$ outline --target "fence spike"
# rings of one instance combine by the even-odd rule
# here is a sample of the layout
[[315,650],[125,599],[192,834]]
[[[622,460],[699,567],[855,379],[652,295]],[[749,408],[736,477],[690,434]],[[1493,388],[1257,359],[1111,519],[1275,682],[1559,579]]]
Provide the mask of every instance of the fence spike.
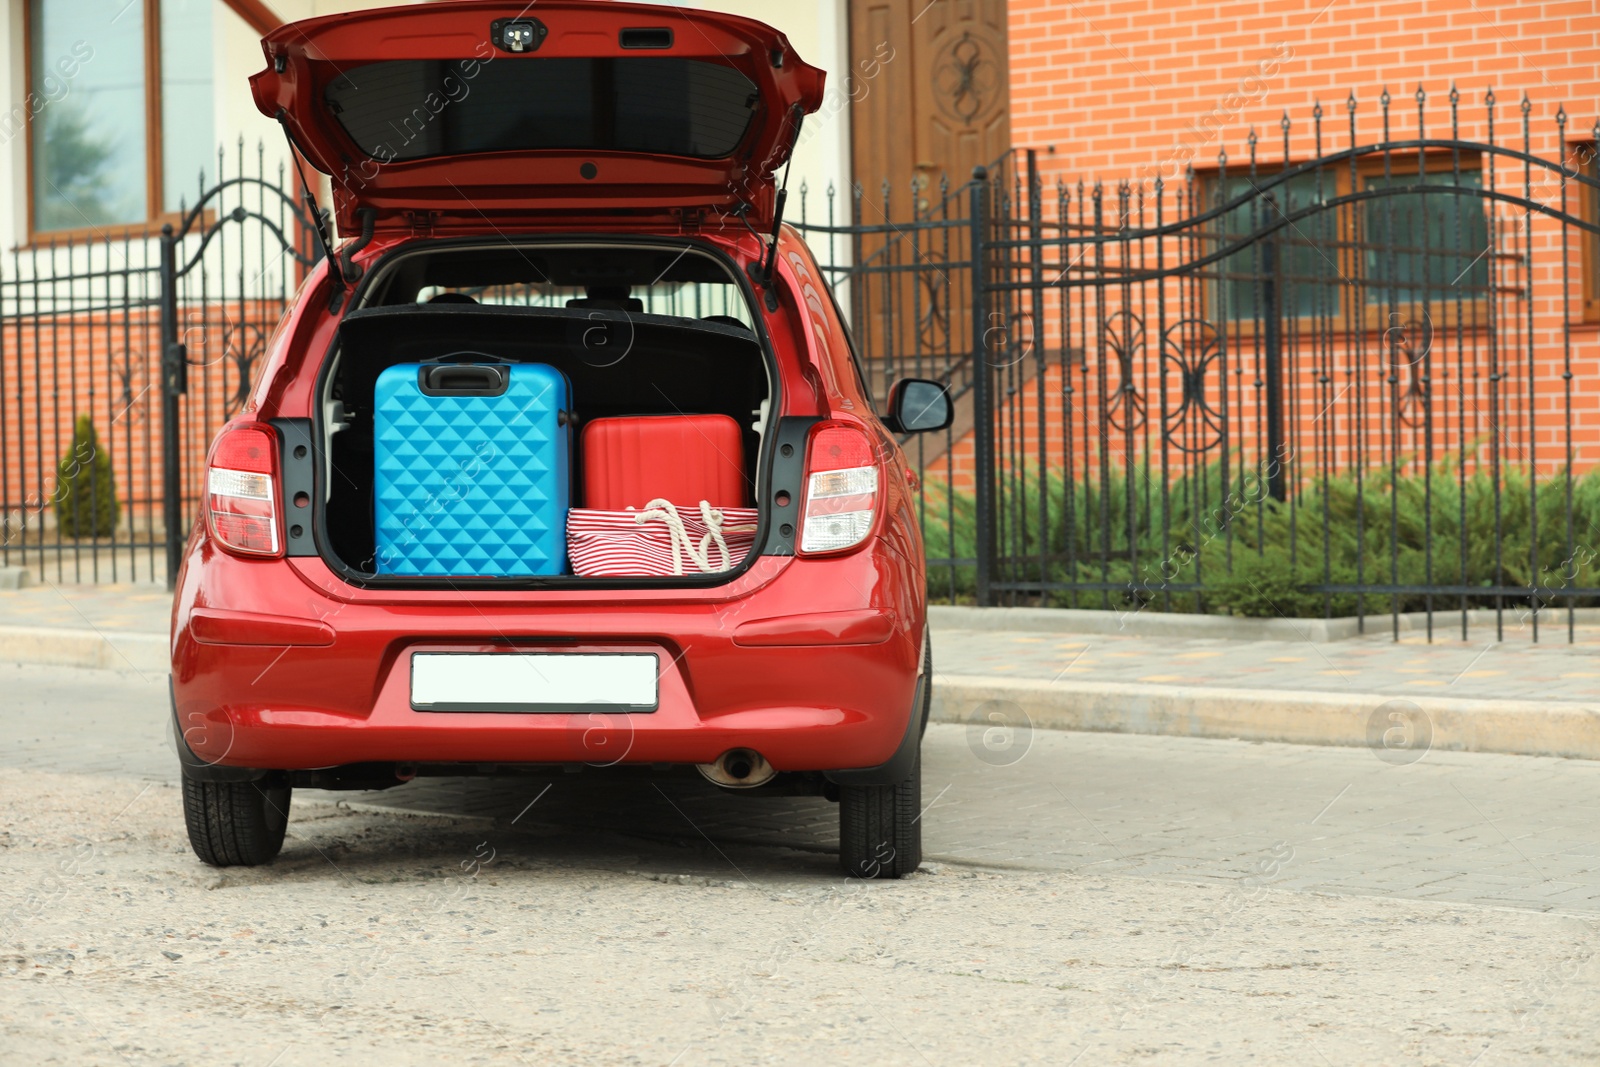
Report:
[[1531,102],[1526,91],[1523,92],[1520,108],[1521,112],[1526,116],[1531,110]]
[[1419,82],[1417,89],[1414,96],[1420,108],[1426,102],[1426,93],[1422,84]]
[[1292,123],[1286,109],[1282,113],[1279,125],[1282,130],[1287,134],[1291,128]]
[[1352,90],[1349,94],[1346,101],[1347,111],[1353,115],[1357,109],[1357,101]]
[[1381,108],[1387,112],[1391,102],[1391,97],[1385,84],[1382,90],[1379,100]]
[[1319,99],[1315,99],[1312,114],[1313,118],[1319,120],[1323,117],[1323,109]]
[[1486,89],[1484,100],[1485,107],[1494,108],[1496,101],[1496,96],[1492,86]]
[[1568,116],[1564,109],[1564,104],[1558,104],[1555,120],[1559,129],[1563,131],[1567,122]]
[[1449,95],[1449,101],[1453,109],[1458,103],[1460,95],[1455,82],[1452,79]]

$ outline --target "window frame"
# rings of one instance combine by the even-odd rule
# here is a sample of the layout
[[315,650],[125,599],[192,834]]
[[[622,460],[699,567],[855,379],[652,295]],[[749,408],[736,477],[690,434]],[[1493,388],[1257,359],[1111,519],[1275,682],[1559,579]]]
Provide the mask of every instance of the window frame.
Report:
[[[1577,234],[1580,245],[1580,254],[1577,258],[1580,275],[1578,282],[1580,298],[1576,324],[1600,324],[1600,235],[1578,229]],[[1571,143],[1568,148],[1574,155],[1587,152],[1587,160],[1580,158],[1578,170],[1582,175],[1593,180],[1600,180],[1600,143],[1585,139]],[[1600,224],[1600,191],[1580,184],[1576,184],[1579,202],[1571,213],[1591,224]]]
[[[1408,321],[1414,316],[1418,301],[1403,302],[1392,309],[1386,302],[1370,303],[1364,298],[1367,287],[1364,283],[1357,307],[1342,294],[1332,313],[1286,316],[1280,322],[1302,332],[1324,328],[1342,331],[1353,329],[1380,334],[1390,327],[1392,315]],[[1340,245],[1334,264],[1341,278],[1365,278],[1364,248],[1356,246],[1357,212],[1365,210],[1365,201],[1336,207],[1336,230]],[[1348,161],[1326,165],[1322,172],[1333,177],[1333,197],[1346,197],[1354,191],[1365,191],[1371,179],[1384,177],[1384,156],[1380,154],[1359,158],[1353,170]],[[1436,149],[1421,154],[1424,176],[1451,175],[1458,164],[1462,174],[1476,173],[1485,181],[1488,169],[1479,153]],[[1253,336],[1259,328],[1255,314],[1232,319],[1220,313],[1224,303],[1218,278],[1205,277],[1203,302],[1219,327],[1236,336]],[[1460,301],[1461,326],[1469,330],[1487,328],[1487,295]],[[1196,174],[1196,185],[1201,191],[1203,209],[1196,214],[1216,208],[1215,185],[1224,175],[1220,168],[1212,167]],[[1389,177],[1417,176],[1418,152],[1389,153]],[[1307,161],[1257,165],[1256,179],[1270,179]],[[1446,301],[1440,325],[1456,326],[1456,301]],[[1228,169],[1227,179],[1248,176],[1248,168]],[[1208,241],[1219,231],[1207,228]],[[1352,310],[1360,317],[1360,323],[1352,323]]]
[[[1470,330],[1486,330],[1490,322],[1489,303],[1494,298],[1492,293],[1459,300],[1402,301],[1392,308],[1388,303],[1363,301],[1363,324],[1368,331],[1384,332],[1397,325],[1393,320],[1397,315],[1402,323],[1414,321],[1418,307],[1442,309],[1443,313],[1435,326]],[[1480,190],[1487,189],[1488,168],[1479,154],[1436,149],[1423,155],[1423,174],[1428,177],[1453,174],[1459,160],[1461,174],[1473,173],[1478,176]],[[1416,177],[1417,153],[1409,152],[1402,155],[1389,154],[1389,178]],[[1358,163],[1357,173],[1364,192],[1373,178],[1384,178],[1384,156],[1366,157]],[[1515,261],[1515,254],[1501,250],[1489,257],[1490,285],[1492,291],[1494,258]],[[1365,264],[1354,261],[1366,251],[1352,248],[1351,267],[1365,280]],[[1491,213],[1488,224],[1492,241],[1494,220]],[[1396,166],[1396,159],[1404,161],[1404,166]],[[1480,205],[1486,202],[1481,198],[1475,198]]]
[[[1237,336],[1253,336],[1259,328],[1258,310],[1239,317],[1230,317],[1225,310],[1226,299],[1222,280],[1209,274],[1221,271],[1226,258],[1209,267],[1202,276],[1203,290],[1201,303],[1216,325]],[[1218,166],[1196,173],[1196,185],[1203,200],[1194,214],[1202,214],[1219,206],[1215,196],[1219,179],[1250,178],[1250,170],[1247,166],[1225,173]],[[1333,329],[1343,329],[1347,319],[1345,300],[1341,298],[1331,316],[1323,317],[1316,314],[1284,316],[1279,321],[1293,324],[1299,329],[1315,329],[1318,322],[1330,322]],[[1333,177],[1332,195],[1336,198],[1346,195],[1349,187],[1349,166],[1336,164],[1323,168],[1323,175]],[[1255,176],[1258,181],[1270,180],[1302,164],[1296,161],[1256,167]],[[1225,231],[1211,228],[1227,216],[1223,216],[1203,229],[1203,242],[1217,242],[1204,252],[1209,255],[1229,236]],[[1334,264],[1339,276],[1346,277],[1351,268],[1350,249],[1337,249]],[[1345,228],[1348,222],[1347,208],[1334,208],[1340,243],[1346,242]],[[1234,254],[1251,255],[1250,246]]]
[[[145,220],[99,225],[92,224],[56,229],[38,229],[36,211],[35,138],[41,130],[36,119],[28,121],[25,141],[26,201],[25,248],[42,247],[55,243],[98,238],[113,234],[117,236],[155,236],[165,224],[179,222],[181,213],[163,209],[164,189],[162,124],[160,0],[138,0],[142,4],[143,26],[145,157]],[[24,0],[22,7],[25,93],[34,92],[34,14],[36,6],[49,0]]]

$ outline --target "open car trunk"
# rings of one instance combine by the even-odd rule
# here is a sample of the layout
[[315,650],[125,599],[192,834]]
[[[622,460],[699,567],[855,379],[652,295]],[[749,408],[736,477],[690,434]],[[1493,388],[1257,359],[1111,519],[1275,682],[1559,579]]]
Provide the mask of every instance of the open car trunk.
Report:
[[[360,306],[346,315],[319,382],[319,429],[326,458],[322,479],[321,554],[336,570],[363,584],[396,585],[528,580],[540,585],[605,580],[571,574],[481,576],[462,572],[387,574],[377,489],[381,422],[387,417],[379,382],[385,371],[408,366],[552,367],[570,390],[561,421],[567,432],[571,507],[585,508],[583,428],[596,420],[624,416],[724,415],[736,424],[743,485],[737,506],[753,507],[773,380],[766,348],[752,328],[745,293],[719,262],[707,254],[630,248],[506,248],[497,251],[478,248],[394,254],[395,263],[377,265]],[[434,448],[437,459],[414,472],[424,499],[467,497],[480,490],[459,478],[458,465],[474,458],[449,456]],[[717,580],[713,575],[688,566],[684,577],[636,576],[639,584]],[[544,502],[536,521],[565,528],[567,514]],[[747,562],[743,551],[726,570],[713,568],[724,579]],[[411,432],[432,434],[425,422]]]
[[781,32],[743,17],[663,5],[542,0],[537,5],[463,0],[341,13],[284,25],[262,39],[268,66],[250,79],[261,114],[282,121],[313,167],[333,177],[335,214],[341,233],[356,233],[361,208],[378,230],[408,230],[422,217],[436,230],[495,232],[541,216],[669,220],[737,210],[763,233],[773,222],[776,174],[797,141],[801,120],[822,104],[825,74],[801,61]]

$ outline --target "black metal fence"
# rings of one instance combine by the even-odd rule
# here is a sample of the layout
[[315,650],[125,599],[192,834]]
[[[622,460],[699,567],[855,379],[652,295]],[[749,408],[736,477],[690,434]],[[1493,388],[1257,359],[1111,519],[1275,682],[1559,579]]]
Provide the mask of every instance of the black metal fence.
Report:
[[[1337,114],[1316,107],[1301,130],[1286,115],[1270,146],[1251,133],[1242,162],[1220,152],[1214,166],[1104,186],[1043,175],[1035,153],[1014,151],[970,181],[802,196],[799,224],[831,276],[876,389],[909,374],[947,379],[958,399],[953,428],[907,442],[924,476],[922,505],[932,593],[954,602],[1299,616],[1351,615],[1421,611],[1430,632],[1441,617],[1537,630],[1555,614],[1572,637],[1585,609],[1600,602],[1600,337],[1600,123],[1581,133],[1560,108],[1536,122],[1529,101],[1431,104],[1419,89],[1405,116],[1386,93],[1372,109],[1349,97]],[[250,168],[240,145],[224,179],[158,237],[105,234],[12,252],[0,270],[0,564],[22,564],[55,581],[167,579],[196,504],[205,447],[218,426],[246,401],[269,336],[313,251],[283,170],[270,177],[259,149]],[[73,441],[84,416],[97,439]]]
[[1594,166],[1600,123],[1580,134],[1562,108],[1536,123],[1531,102],[1466,104],[1453,89],[1434,111],[1420,88],[1404,110],[1384,92],[1374,109],[1349,96],[1336,116],[1319,105],[1302,131],[1285,115],[1270,146],[1251,131],[1243,161],[1219,152],[1214,166],[1105,185],[1044,178],[1034,152],[1015,153],[955,188],[833,192],[800,223],[834,280],[875,387],[912,373],[946,378],[958,398],[958,421],[942,439],[907,442],[923,473],[931,592],[948,601],[1301,617],[1388,614],[1397,635],[1405,612],[1421,612],[1423,626],[1491,623],[1497,636],[1558,617],[1571,639],[1587,605],[1600,604],[1600,426],[1600,187]]
[[0,565],[21,565],[49,581],[170,581],[197,505],[205,450],[219,426],[246,402],[268,340],[311,257],[311,234],[281,167],[271,175],[262,146],[249,159],[242,141],[232,153],[218,151],[218,185],[197,189],[195,203],[153,234],[111,231],[58,240],[42,237],[0,261]]

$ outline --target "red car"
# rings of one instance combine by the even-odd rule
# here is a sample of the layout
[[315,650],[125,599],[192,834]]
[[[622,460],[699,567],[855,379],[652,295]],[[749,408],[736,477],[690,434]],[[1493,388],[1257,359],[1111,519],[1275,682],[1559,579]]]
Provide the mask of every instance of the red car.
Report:
[[[264,864],[280,851],[292,787],[379,789],[428,774],[699,774],[728,789],[824,796],[840,803],[840,862],[855,877],[902,877],[920,864],[919,747],[931,696],[923,553],[914,504],[916,480],[896,436],[949,425],[951,401],[940,383],[909,379],[895,386],[877,415],[829,285],[796,231],[782,226],[781,170],[823,93],[824,74],[800,60],[781,33],[749,19],[662,6],[553,0],[529,7],[465,0],[320,17],[281,27],[262,41],[269,66],[250,81],[259,110],[281,122],[298,157],[332,178],[335,217],[347,243],[312,270],[278,332],[250,401],[210,446],[204,513],[186,545],[172,624],[172,692],[190,842],[209,865]],[[754,547],[725,569],[658,576],[394,572],[375,543],[374,388],[387,367],[467,357],[554,367],[571,384],[573,424],[614,416],[695,414],[736,419],[755,519]]]

